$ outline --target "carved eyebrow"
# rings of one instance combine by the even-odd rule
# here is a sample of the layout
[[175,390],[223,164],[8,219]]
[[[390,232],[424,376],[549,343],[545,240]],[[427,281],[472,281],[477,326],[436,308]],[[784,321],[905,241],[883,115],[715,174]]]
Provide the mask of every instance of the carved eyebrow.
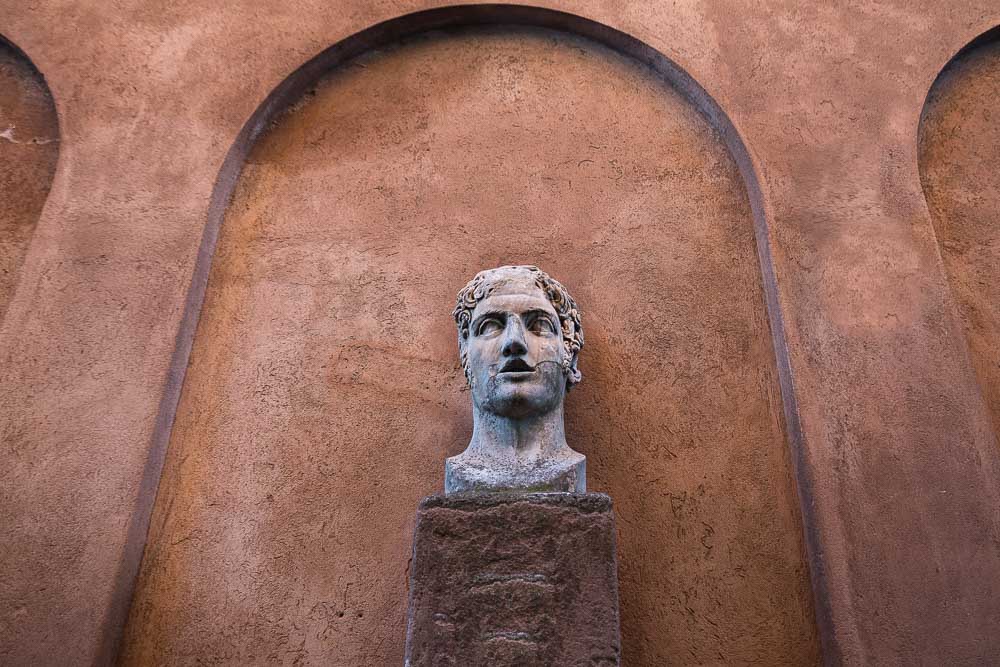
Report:
[[522,315],[522,317],[527,316],[536,316],[534,317],[542,316],[553,321],[554,317],[549,311],[542,309],[530,309],[532,310],[525,311]]

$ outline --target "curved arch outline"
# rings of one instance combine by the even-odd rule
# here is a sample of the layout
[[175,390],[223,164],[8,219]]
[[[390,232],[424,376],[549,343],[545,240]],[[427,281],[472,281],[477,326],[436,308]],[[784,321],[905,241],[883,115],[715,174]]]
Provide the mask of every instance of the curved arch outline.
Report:
[[[32,72],[37,75],[43,84],[46,91],[51,99],[57,126],[57,139],[61,141],[62,135],[62,124],[59,112],[59,108],[54,95],[46,77],[36,65],[33,59],[14,42],[0,32],[0,44],[9,48],[17,55],[21,57],[29,66]],[[58,155],[56,171],[58,171]],[[55,176],[53,176],[53,181],[55,180]]]
[[[948,289],[957,303],[951,276],[945,262],[938,230],[938,221],[931,209],[929,194],[922,164],[922,146],[926,120],[935,97],[939,94],[938,88],[943,79],[949,75],[959,62],[970,56],[981,47],[988,44],[1000,43],[1000,24],[981,32],[970,40],[950,57],[940,69],[928,89],[921,107],[916,133],[916,148],[915,155],[917,176],[919,181],[925,209],[929,221],[940,271],[944,275]],[[962,339],[965,344],[967,356],[971,364],[974,357],[968,332],[963,323],[962,328]],[[978,388],[985,404],[987,398],[986,389],[979,372],[975,371]],[[994,425],[1000,434],[1000,422]]]
[[[33,227],[23,252],[26,259],[37,229],[37,225],[44,214],[44,209],[48,202],[49,194],[58,177],[61,167],[62,122],[56,100],[48,81],[31,57],[13,41],[7,38],[4,34],[0,33],[0,46],[8,48],[26,63],[31,73],[38,78],[49,98],[53,115],[56,123],[56,163],[49,183],[49,187],[45,194],[45,200]],[[9,296],[9,300],[0,311],[0,326],[2,326],[3,320],[7,313],[7,309],[16,292],[20,277],[15,277],[14,290]]]
[[215,183],[165,387],[159,406],[154,434],[139,493],[139,505],[131,518],[123,563],[116,585],[117,613],[112,614],[118,622],[108,623],[103,655],[113,659],[123,635],[177,407],[207,285],[220,228],[248,154],[267,125],[330,70],[367,51],[428,31],[485,25],[519,25],[552,29],[587,38],[650,67],[678,90],[721,135],[744,180],[754,222],[754,230],[793,469],[799,501],[813,593],[813,603],[824,657],[836,662],[838,653],[825,594],[826,580],[816,518],[811,510],[812,491],[785,335],[785,329],[771,255],[767,208],[759,185],[755,163],[734,124],[709,94],[683,69],[654,48],[625,33],[598,22],[563,11],[518,4],[469,4],[440,7],[406,14],[377,23],[330,46],[289,74],[262,102],[242,127],[226,156]]
[[[923,131],[925,118],[929,103],[938,84],[945,75],[949,73],[955,63],[968,55],[984,44],[1000,40],[1000,24],[981,33],[969,41],[950,57],[940,69],[928,89],[921,108],[917,131],[917,138],[918,144]],[[917,156],[919,172],[919,151]]]
[[[921,107],[916,134],[916,143],[918,149],[915,153],[917,172],[925,202],[927,202],[927,192],[925,187],[921,165],[921,152],[919,148],[924,131],[927,114],[932,100],[942,79],[949,74],[958,61],[962,60],[984,44],[995,42],[1000,42],[1000,25],[997,25],[975,36],[951,56],[939,70],[927,90]],[[940,244],[936,239],[937,234],[935,229],[935,241],[940,253]],[[933,216],[931,216],[932,228],[933,230]]]

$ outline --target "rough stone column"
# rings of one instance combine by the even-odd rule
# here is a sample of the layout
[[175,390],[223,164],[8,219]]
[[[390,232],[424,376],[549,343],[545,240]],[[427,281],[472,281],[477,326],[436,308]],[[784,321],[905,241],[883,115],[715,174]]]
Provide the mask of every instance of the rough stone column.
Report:
[[410,667],[429,665],[580,665],[608,666],[620,664],[618,593],[614,522],[610,497],[603,494],[558,494],[435,496],[424,499],[418,511],[412,564],[405,664]]

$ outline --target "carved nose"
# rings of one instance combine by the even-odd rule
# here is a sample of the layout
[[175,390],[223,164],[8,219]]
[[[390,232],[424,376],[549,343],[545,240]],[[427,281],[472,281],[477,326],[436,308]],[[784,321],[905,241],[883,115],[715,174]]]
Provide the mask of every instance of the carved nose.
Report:
[[502,354],[507,357],[524,355],[527,351],[524,335],[520,322],[517,318],[510,318],[505,334],[505,338],[502,350]]

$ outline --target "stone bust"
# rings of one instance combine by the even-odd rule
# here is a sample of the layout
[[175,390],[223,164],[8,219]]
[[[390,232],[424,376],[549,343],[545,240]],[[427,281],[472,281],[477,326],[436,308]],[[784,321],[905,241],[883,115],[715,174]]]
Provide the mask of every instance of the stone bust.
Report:
[[569,447],[565,440],[563,407],[566,392],[582,378],[576,364],[584,339],[578,308],[566,288],[535,266],[505,266],[478,273],[458,294],[454,317],[457,325],[461,360],[471,391],[473,407],[473,433],[466,451],[445,461],[445,494],[470,492],[586,492],[585,457]]

